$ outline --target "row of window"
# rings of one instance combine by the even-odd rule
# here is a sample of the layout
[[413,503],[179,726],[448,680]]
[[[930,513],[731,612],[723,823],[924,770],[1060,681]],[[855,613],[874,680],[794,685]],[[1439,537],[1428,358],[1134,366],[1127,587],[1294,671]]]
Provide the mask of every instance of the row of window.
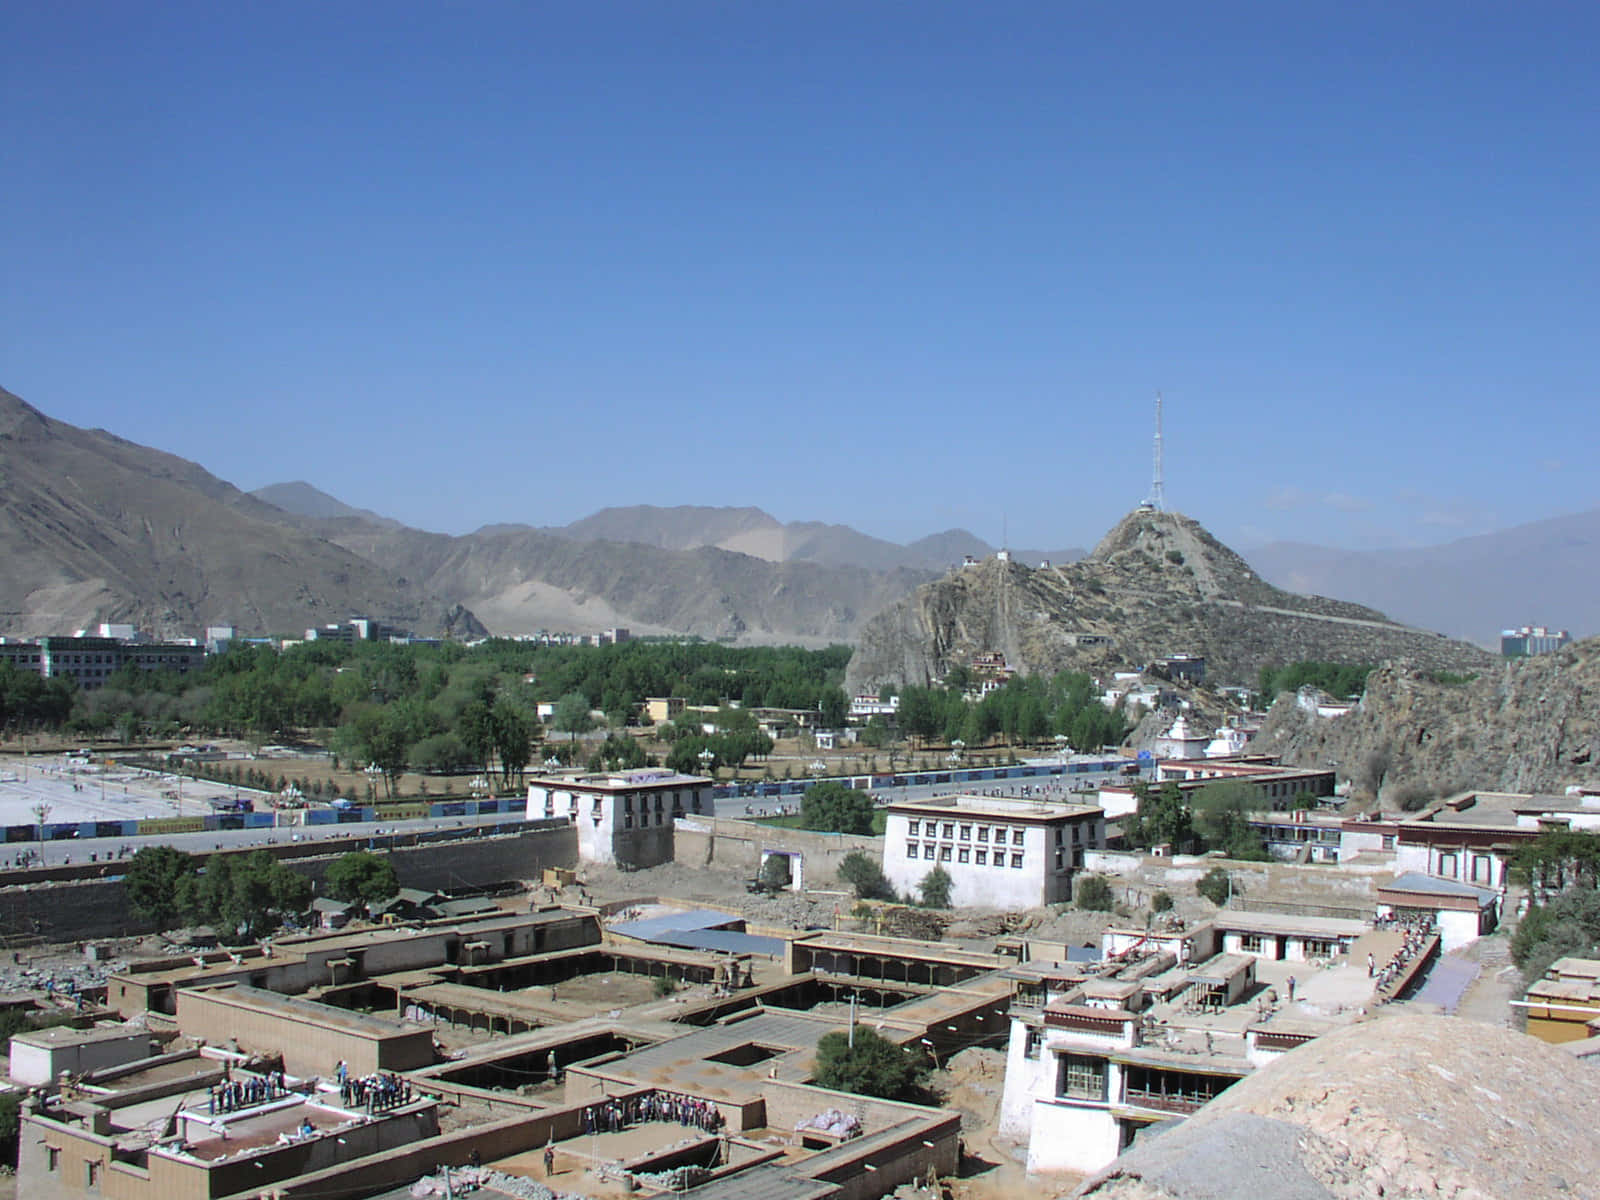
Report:
[[[920,857],[925,860],[944,862],[951,862],[953,858],[957,863],[1006,867],[1006,851],[998,848],[993,851],[992,858],[989,849],[981,847],[975,849],[965,846],[954,849],[950,846],[937,846],[933,843],[907,842],[907,857],[914,860]],[[1010,855],[1010,866],[1014,869],[1022,869],[1024,854],[1016,851]]]
[[[959,841],[972,841],[976,829],[976,840],[980,842],[991,841],[991,827],[987,825],[976,825],[962,822],[959,826]],[[912,837],[924,836],[921,829],[924,822],[912,818],[908,823],[908,835]],[[957,836],[957,823],[947,822],[943,824],[942,837],[953,841]],[[1010,840],[1012,844],[1023,845],[1025,838],[1025,830],[1021,828],[1010,828]],[[929,819],[926,823],[926,836],[931,838],[940,836],[940,823]],[[1006,843],[1008,826],[993,827],[993,842]]]

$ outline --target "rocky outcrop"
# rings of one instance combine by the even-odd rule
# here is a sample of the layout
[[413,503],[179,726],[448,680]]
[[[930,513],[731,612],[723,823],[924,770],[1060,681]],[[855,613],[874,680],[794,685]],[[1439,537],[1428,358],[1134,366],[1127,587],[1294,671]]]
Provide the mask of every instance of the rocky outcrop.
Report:
[[1341,1029],[1299,1048],[1229,1089],[1185,1123],[1165,1131],[1153,1130],[1074,1195],[1100,1200],[1214,1200],[1224,1196],[1269,1200],[1481,1200],[1593,1196],[1600,1173],[1600,1147],[1591,1134],[1600,1118],[1600,1098],[1587,1068],[1561,1049],[1521,1034],[1456,1018],[1398,1014]]
[[1363,663],[1408,656],[1429,667],[1458,670],[1486,668],[1493,660],[1483,649],[1398,624],[1378,612],[1341,601],[1290,594],[1266,584],[1240,557],[1182,514],[1138,511],[1128,515],[1082,561],[1046,569],[993,559],[961,569],[924,587],[876,616],[862,629],[846,682],[852,690],[873,690],[885,684],[925,684],[981,652],[1004,652],[1009,664],[1028,672],[1076,669],[1095,671],[1141,665],[1157,657],[1183,653],[1205,655],[1211,682],[1253,683],[1260,667],[1304,660]]
[[1568,784],[1600,784],[1600,639],[1588,639],[1549,656],[1496,662],[1464,683],[1410,661],[1386,664],[1369,676],[1362,702],[1346,715],[1321,719],[1295,705],[1293,696],[1280,697],[1249,749],[1281,755],[1288,762],[1310,766],[1336,761],[1361,792],[1388,800],[1405,791],[1445,794],[1468,788],[1530,792],[1560,791]]

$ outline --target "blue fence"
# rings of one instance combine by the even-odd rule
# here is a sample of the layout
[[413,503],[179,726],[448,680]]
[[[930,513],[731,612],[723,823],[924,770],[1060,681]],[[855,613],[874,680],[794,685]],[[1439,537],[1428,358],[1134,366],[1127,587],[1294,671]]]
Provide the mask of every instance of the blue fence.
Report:
[[[985,781],[1101,773],[1118,770],[1130,764],[1130,760],[1119,757],[1114,759],[1024,766],[992,767],[855,776],[829,777],[848,786],[865,790],[881,788],[957,783],[973,783]],[[720,785],[712,789],[715,799],[775,797],[803,794],[816,780]]]

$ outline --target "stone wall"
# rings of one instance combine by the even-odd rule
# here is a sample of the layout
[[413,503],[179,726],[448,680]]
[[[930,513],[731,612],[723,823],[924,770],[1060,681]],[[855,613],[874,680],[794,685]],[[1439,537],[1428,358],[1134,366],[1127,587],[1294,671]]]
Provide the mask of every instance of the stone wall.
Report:
[[[544,866],[573,867],[578,863],[575,831],[569,826],[517,834],[434,842],[384,851],[396,869],[402,886],[447,892],[512,879],[537,879]],[[132,917],[121,881],[96,878],[0,888],[0,937],[8,941],[37,937],[49,941],[88,940],[153,932],[153,926]],[[366,841],[352,838],[315,857],[291,857],[304,851],[304,844],[273,848],[291,868],[313,880],[320,889],[328,866],[346,851],[366,848]]]
[[1118,901],[1135,908],[1147,906],[1155,891],[1193,895],[1196,883],[1213,868],[1222,867],[1233,877],[1235,891],[1234,908],[1289,912],[1299,915],[1371,917],[1376,905],[1376,886],[1394,877],[1393,863],[1299,864],[1226,860],[1209,856],[1161,856],[1115,851],[1088,851],[1085,856],[1084,871],[1106,876]]
[[760,868],[763,852],[780,852],[801,855],[804,886],[820,889],[838,888],[837,868],[846,855],[859,850],[881,863],[883,842],[878,837],[823,833],[787,828],[738,819],[694,817],[679,819],[675,824],[675,861],[686,866],[711,866],[744,873],[753,878]]

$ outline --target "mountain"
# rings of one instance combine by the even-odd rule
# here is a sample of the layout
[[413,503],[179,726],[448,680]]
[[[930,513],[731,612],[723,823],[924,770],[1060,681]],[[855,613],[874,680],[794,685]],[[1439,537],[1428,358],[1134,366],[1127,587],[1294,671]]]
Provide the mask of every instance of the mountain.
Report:
[[328,522],[322,526],[327,537],[432,592],[458,597],[498,632],[530,632],[541,628],[588,630],[624,625],[637,634],[690,633],[710,638],[814,643],[851,641],[866,617],[928,580],[930,574],[903,569],[888,571],[796,561],[778,563],[710,546],[674,551],[636,542],[580,541],[533,528],[496,526],[458,537],[376,527],[361,522]]
[[118,438],[104,430],[86,430],[52,419],[0,388],[0,548],[7,566],[0,582],[0,630],[15,634],[63,633],[101,621],[131,622],[163,635],[196,635],[205,624],[232,624],[244,633],[289,632],[363,612],[423,632],[480,631],[473,615],[395,577],[365,559],[287,522],[281,511],[207,473],[192,462]]
[[[903,545],[864,534],[848,526],[815,522],[783,523],[757,507],[633,506],[604,509],[567,526],[544,530],[554,535],[585,541],[605,540],[681,550],[716,547],[775,562],[808,561],[830,566],[853,566],[881,572],[904,568],[921,571],[943,571],[970,555],[979,558],[993,555],[996,549],[964,530],[952,530]],[[1012,553],[1019,561],[1070,561],[1083,555],[1081,548],[1054,552],[1019,550]]]
[[1530,623],[1570,628],[1579,638],[1600,632],[1600,513],[1599,509],[1544,520],[1426,548],[1367,551],[1342,550],[1291,542],[1272,543],[1249,553],[1249,559],[1264,578],[1290,591],[1340,595],[1394,614],[1398,618],[1486,644],[1494,644],[1500,629]]
[[349,505],[304,481],[275,484],[253,490],[250,495],[290,514],[317,519],[356,518],[391,527],[399,527],[400,523],[368,510]]
[[873,618],[863,628],[847,674],[847,689],[872,691],[885,684],[923,684],[985,652],[1002,652],[1009,664],[1025,671],[1110,670],[1181,652],[1205,656],[1209,680],[1218,683],[1253,683],[1261,666],[1303,660],[1366,663],[1405,655],[1433,668],[1484,669],[1494,660],[1483,649],[1399,624],[1376,611],[1346,602],[1292,594],[1268,585],[1239,557],[1195,522],[1179,514],[1138,510],[1124,518],[1083,561],[1044,569],[990,559],[928,584]]
[[1470,789],[1557,793],[1570,784],[1600,786],[1600,716],[1592,699],[1600,692],[1600,637],[1574,643],[1557,653],[1524,659],[1497,660],[1466,682],[1440,678],[1436,671],[1405,660],[1386,665],[1370,676],[1360,705],[1336,719],[1320,718],[1299,708],[1291,697],[1281,697],[1248,748],[1283,755],[1287,762],[1320,766],[1334,760],[1368,791],[1381,775],[1382,799],[1392,801],[1401,790],[1420,789],[1434,795]]

